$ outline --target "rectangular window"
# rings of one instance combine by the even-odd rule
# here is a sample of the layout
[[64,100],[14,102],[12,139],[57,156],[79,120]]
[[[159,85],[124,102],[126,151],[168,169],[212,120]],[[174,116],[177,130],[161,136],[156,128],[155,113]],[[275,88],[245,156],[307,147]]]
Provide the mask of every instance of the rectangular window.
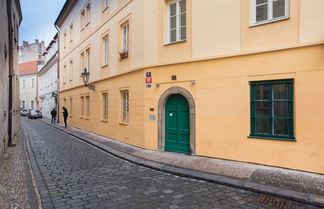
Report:
[[123,24],[122,27],[122,51],[124,52],[128,52],[129,48],[129,23],[127,22]]
[[66,33],[67,32],[64,32],[63,43],[64,48],[66,48],[66,37],[67,39],[66,35],[67,36]]
[[170,43],[187,40],[186,39],[186,0],[178,0],[170,2],[167,6],[168,10],[168,21],[167,19],[168,25],[168,43]]
[[84,117],[84,96],[82,96],[80,97],[81,101],[81,117]]
[[108,65],[108,52],[109,48],[108,35],[106,35],[103,39],[103,55],[102,60],[103,58],[103,64],[102,64],[103,66]]
[[22,103],[21,108],[24,109],[25,109],[25,101],[22,101]]
[[73,60],[70,60],[69,74],[69,80],[72,81],[73,79]]
[[89,5],[88,3],[84,9],[82,9],[81,14],[81,30],[85,27],[90,23],[90,2]]
[[122,106],[121,118],[122,122],[123,122],[127,123],[129,118],[129,91],[127,90],[122,90],[121,93],[121,98],[122,102],[121,106]]
[[87,20],[86,24],[89,24],[90,22],[90,5],[89,3],[86,7],[86,22]]
[[86,67],[89,73],[90,71],[90,51],[89,47],[86,51],[86,61],[85,59],[86,63]]
[[103,8],[105,9],[109,7],[109,0],[103,0]]
[[64,65],[63,68],[63,83],[66,83],[67,77],[67,72],[66,65]]
[[31,82],[31,88],[34,88],[34,79],[32,79]]
[[81,67],[80,72],[80,77],[81,75],[81,74],[83,71],[85,67],[85,62],[84,51],[83,53],[82,51],[80,60],[81,64],[80,62]]
[[289,0],[252,0],[253,14],[253,24],[259,24],[271,22],[279,20],[288,18],[289,8]]
[[276,80],[274,81],[268,81],[252,82],[250,83],[251,91],[251,132],[250,136],[263,137],[277,138],[288,139],[294,139],[293,120],[293,80]]
[[71,24],[70,27],[70,42],[74,41],[73,40],[73,24]]
[[82,10],[81,15],[81,29],[83,29],[85,27],[86,23],[85,14],[85,10]]
[[31,100],[31,110],[34,110],[34,102],[35,101]]
[[86,110],[85,114],[88,119],[90,116],[90,97],[89,96],[85,96],[86,106]]
[[25,80],[23,78],[22,83],[22,88],[25,88]]
[[102,97],[103,101],[102,99],[103,102],[102,106],[103,110],[103,118],[104,120],[108,120],[108,93],[106,92],[107,93],[102,93]]
[[73,102],[72,98],[68,99],[70,100],[70,109],[69,116],[72,117],[73,109]]

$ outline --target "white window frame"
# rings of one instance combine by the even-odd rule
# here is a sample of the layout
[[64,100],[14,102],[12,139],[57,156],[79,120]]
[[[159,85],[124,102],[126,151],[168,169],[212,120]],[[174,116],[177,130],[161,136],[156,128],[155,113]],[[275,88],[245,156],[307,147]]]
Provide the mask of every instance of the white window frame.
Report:
[[63,82],[65,85],[67,78],[67,69],[66,64],[64,64],[63,69]]
[[85,67],[85,54],[83,51],[80,55],[81,59],[80,57],[80,63],[81,61],[80,66],[81,64],[80,74],[80,78],[82,75],[81,74],[83,71]]
[[69,99],[70,105],[70,109],[69,116],[72,117],[73,109],[73,99],[71,96]]
[[109,96],[108,92],[103,92],[102,95],[102,119],[107,121],[109,117],[109,112],[108,114],[109,106]]
[[91,12],[91,6],[89,2],[85,8],[86,13],[85,11],[86,17],[86,25],[88,25],[90,23],[91,17],[90,18]]
[[109,5],[110,1],[108,0],[103,0],[103,8],[104,10],[109,7]]
[[85,117],[88,118],[90,117],[90,96],[88,95],[86,96],[85,97],[86,108],[85,111],[86,109],[85,113]]
[[[180,6],[180,1],[183,1],[181,0],[174,0],[169,2],[168,2],[166,6],[167,6],[167,21],[166,40],[166,44],[170,44],[179,42],[183,42],[187,40],[187,20],[186,22],[185,29],[186,27],[186,35],[185,39],[181,39],[181,24],[180,17],[181,19]],[[171,43],[171,36],[170,38],[171,33],[170,32],[170,28],[171,24],[170,19],[171,12],[170,7],[171,4],[175,4],[176,2],[176,41],[172,41]],[[187,18],[187,11],[185,11],[186,16],[186,20]],[[187,4],[186,7],[187,9]]]
[[86,13],[85,15],[86,12],[84,8],[81,12],[81,30],[85,27],[86,23],[85,24],[86,18]]
[[107,66],[109,63],[109,38],[108,34],[106,35],[102,38],[103,46],[103,53],[102,62],[102,66]]
[[85,59],[86,63],[85,62],[87,69],[88,72],[90,72],[90,57],[91,55],[90,48],[87,48],[85,51],[86,61]]
[[73,60],[70,60],[69,63],[69,81],[72,81],[73,79]]
[[123,53],[124,52],[128,52],[129,50],[129,21],[127,21],[121,25],[122,33],[122,46],[121,44],[122,48]]
[[73,33],[74,27],[72,22],[70,25],[70,33],[69,37],[70,35],[69,39],[70,37],[70,42],[74,41],[73,40]]
[[84,106],[86,105],[84,105],[85,101],[85,97],[83,96],[80,97],[81,103],[81,118],[85,117],[84,116],[85,110]]
[[129,90],[127,89],[125,89],[120,91],[121,93],[121,122],[124,123],[128,123],[129,121]]
[[256,0],[251,0],[251,14],[250,21],[251,19],[250,26],[255,26],[265,24],[282,20],[288,19],[290,14],[289,13],[290,4],[290,0],[285,0],[285,15],[281,17],[273,18],[273,1],[275,0],[267,0],[268,2],[268,9],[267,20],[257,22],[256,19]]

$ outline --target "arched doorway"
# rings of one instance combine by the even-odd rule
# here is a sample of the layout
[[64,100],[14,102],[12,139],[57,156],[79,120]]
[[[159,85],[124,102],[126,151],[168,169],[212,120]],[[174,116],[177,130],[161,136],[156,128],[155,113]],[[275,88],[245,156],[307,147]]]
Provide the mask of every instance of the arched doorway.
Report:
[[193,98],[189,91],[181,87],[175,86],[165,91],[161,96],[159,100],[158,107],[158,145],[159,150],[171,151],[189,154],[195,154],[195,103]]
[[190,136],[189,105],[185,97],[180,94],[173,94],[167,99],[165,107],[165,145],[164,150],[169,151],[182,153],[189,154],[190,152]]

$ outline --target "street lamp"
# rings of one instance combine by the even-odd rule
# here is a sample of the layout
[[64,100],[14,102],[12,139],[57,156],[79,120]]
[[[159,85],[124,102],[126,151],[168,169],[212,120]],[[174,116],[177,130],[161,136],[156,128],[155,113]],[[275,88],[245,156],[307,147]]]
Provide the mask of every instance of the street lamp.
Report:
[[93,85],[88,84],[89,80],[90,72],[85,68],[84,68],[82,73],[81,73],[83,80],[84,83],[87,88],[91,90],[95,90],[95,86]]

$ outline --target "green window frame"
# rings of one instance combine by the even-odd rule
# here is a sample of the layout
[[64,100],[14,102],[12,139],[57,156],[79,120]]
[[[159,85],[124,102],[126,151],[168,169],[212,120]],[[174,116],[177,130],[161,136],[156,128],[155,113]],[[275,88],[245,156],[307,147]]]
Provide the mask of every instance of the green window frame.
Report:
[[251,132],[249,137],[252,138],[275,139],[291,141],[296,141],[294,137],[294,128],[293,91],[294,81],[291,79],[287,80],[260,81],[250,82],[251,106]]

